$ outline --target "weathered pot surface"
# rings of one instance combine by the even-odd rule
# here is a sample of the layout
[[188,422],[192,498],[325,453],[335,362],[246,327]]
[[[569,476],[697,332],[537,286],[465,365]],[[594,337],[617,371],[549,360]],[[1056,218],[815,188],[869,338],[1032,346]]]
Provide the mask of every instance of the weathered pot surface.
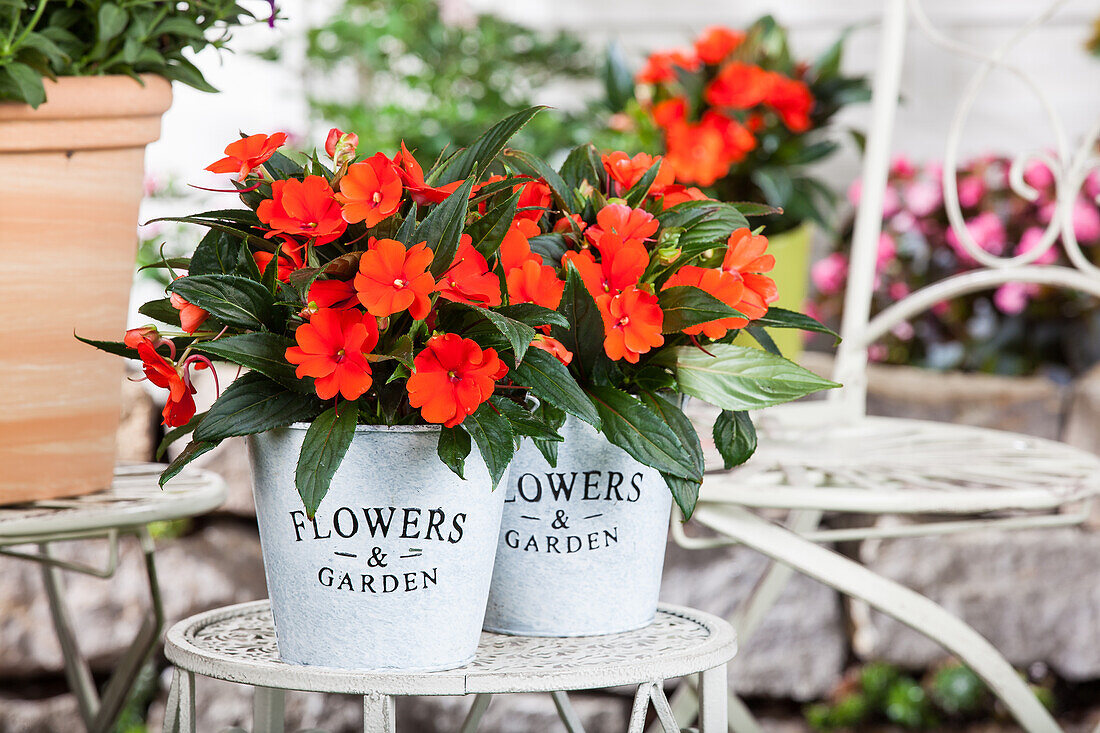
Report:
[[658,471],[640,464],[585,423],[570,416],[563,427],[557,466],[552,468],[531,441],[524,441],[506,476],[507,495],[484,629],[502,633],[544,636],[575,636],[617,633],[643,627],[653,620],[657,605],[672,496]]
[[292,663],[367,670],[431,671],[459,667],[472,660],[480,637],[505,492],[490,490],[490,478],[476,446],[466,462],[466,480],[461,480],[440,461],[435,451],[440,429],[430,426],[360,427],[313,520],[308,519],[294,484],[295,468],[307,425],[296,425],[250,437],[255,500],[269,593],[281,658]]

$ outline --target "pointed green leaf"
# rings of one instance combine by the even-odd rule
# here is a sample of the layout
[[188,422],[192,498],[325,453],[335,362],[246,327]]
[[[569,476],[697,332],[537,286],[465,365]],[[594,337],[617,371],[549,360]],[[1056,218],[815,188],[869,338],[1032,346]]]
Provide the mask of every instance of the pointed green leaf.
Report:
[[833,336],[838,344],[840,340],[839,334],[810,316],[778,307],[771,306],[766,315],[756,320],[753,324],[773,328],[791,328],[820,333]]
[[662,329],[664,334],[677,333],[689,327],[725,318],[736,317],[745,318],[742,314],[708,293],[694,286],[675,286],[661,291],[658,296],[659,304],[664,314]]
[[168,286],[168,290],[177,293],[187,301],[204,309],[219,321],[227,325],[250,329],[260,329],[270,320],[274,304],[274,298],[269,290],[255,280],[234,275],[213,275],[185,276],[174,281]]
[[256,372],[250,372],[240,377],[226,388],[208,411],[206,416],[195,430],[195,440],[215,442],[228,437],[253,434],[306,420],[317,413],[321,403],[312,395],[294,392]]
[[553,406],[577,417],[598,428],[600,424],[600,417],[592,402],[579,387],[567,368],[553,356],[541,349],[529,349],[523,362],[512,371],[511,376],[514,382],[529,389],[533,395]]
[[646,465],[682,478],[701,481],[702,473],[695,464],[690,449],[681,444],[680,440],[664,420],[638,399],[616,388],[607,386],[592,386],[587,389],[600,416],[602,425],[601,431],[610,442],[620,447],[640,462]]
[[204,454],[217,447],[217,443],[197,441],[193,440],[163,471],[158,481],[159,485],[163,487],[165,483],[180,473],[187,464]]
[[303,501],[308,519],[313,518],[331,483],[332,478],[343,459],[353,439],[358,418],[358,410],[355,402],[342,401],[338,406],[326,410],[317,417],[307,430],[295,472],[295,485]]
[[480,136],[467,148],[452,158],[443,169],[439,177],[437,186],[470,177],[474,171],[485,171],[513,136],[532,118],[545,107],[537,106],[527,108],[515,113],[492,127]]
[[459,478],[464,479],[465,461],[471,451],[471,436],[460,426],[454,427],[442,427],[437,447],[437,454],[443,463],[455,473]]
[[581,374],[588,374],[597,356],[602,352],[604,335],[603,322],[595,302],[575,268],[571,266],[566,271],[566,284],[558,310],[570,325],[569,327],[551,326],[551,336],[561,342],[574,356],[573,363]]
[[489,471],[493,488],[496,488],[508,467],[515,452],[514,435],[508,420],[496,412],[489,403],[483,403],[475,412],[467,416],[461,424],[477,444],[481,455]]
[[727,410],[752,410],[792,401],[821,390],[840,386],[790,361],[758,349],[727,344],[712,344],[707,349],[715,356],[710,356],[696,348],[681,347],[661,355],[660,360],[674,369],[680,391]]
[[713,437],[716,447],[723,458],[724,466],[727,470],[744,463],[752,456],[757,447],[757,438],[756,431],[748,412],[723,410],[717,419],[713,427]]
[[438,205],[434,207],[419,225],[413,238],[416,244],[425,240],[429,248],[433,250],[434,256],[430,269],[433,276],[437,278],[451,266],[457,252],[467,213],[469,196],[475,180],[471,177]]
[[223,337],[213,341],[199,342],[194,346],[194,350],[212,357],[225,360],[262,374],[292,390],[308,393],[313,391],[311,381],[298,379],[295,373],[295,367],[287,362],[285,356],[286,349],[295,345],[293,340],[278,334],[267,332],[252,332],[243,334]]
[[484,215],[467,227],[466,233],[471,236],[472,244],[477,251],[487,258],[492,257],[497,251],[503,239],[514,221],[519,197],[523,191],[516,191],[507,200],[490,210]]

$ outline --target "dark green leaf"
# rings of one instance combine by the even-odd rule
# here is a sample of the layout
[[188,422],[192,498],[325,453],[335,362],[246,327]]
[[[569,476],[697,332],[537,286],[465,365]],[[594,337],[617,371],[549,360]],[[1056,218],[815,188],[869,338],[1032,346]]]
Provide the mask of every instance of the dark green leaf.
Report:
[[121,342],[113,342],[88,339],[80,336],[74,333],[75,339],[108,353],[131,359],[139,359],[136,349],[131,349]]
[[632,207],[638,207],[643,203],[656,178],[660,171],[661,161],[654,162],[644,175],[623,196],[628,206]]
[[165,298],[147,302],[139,308],[139,313],[160,322],[177,327],[181,327],[180,313],[171,303],[170,298]]
[[437,186],[470,177],[474,171],[485,171],[515,133],[519,131],[533,117],[545,107],[538,106],[524,109],[499,122],[480,136],[467,148],[451,159],[440,174]]
[[587,374],[598,355],[602,352],[604,335],[602,318],[594,301],[574,267],[568,267],[566,275],[566,284],[558,310],[571,325],[567,327],[551,326],[551,336],[561,342],[574,356],[573,363],[582,374]]
[[248,257],[251,261],[251,256],[240,238],[219,230],[211,230],[200,241],[192,257],[188,271],[190,275],[225,274],[247,275],[250,270],[242,265],[242,257]]
[[666,334],[679,332],[689,327],[725,318],[738,317],[745,318],[742,314],[699,288],[691,286],[676,286],[660,291],[658,300],[664,315],[662,330]]
[[838,344],[840,340],[839,335],[834,331],[810,316],[778,307],[771,306],[766,315],[756,320],[754,324],[771,328],[790,328],[821,333],[833,336]]
[[[649,392],[641,394],[641,399],[653,412],[661,418],[677,437],[682,447],[687,451],[701,478],[704,470],[704,458],[699,438],[693,425],[679,407],[664,396]],[[670,473],[663,474],[677,504],[686,518],[690,518],[696,503],[701,482],[682,478]]]
[[566,367],[554,357],[541,349],[529,349],[523,362],[514,369],[511,376],[516,383],[529,389],[536,397],[554,407],[573,415],[598,428],[600,419],[596,410],[592,403],[580,388]]
[[395,239],[403,243],[407,248],[417,243],[414,239],[417,225],[416,216],[417,218],[418,207],[416,203],[412,202],[405,218],[402,222],[395,235]]
[[484,215],[467,227],[466,232],[472,239],[472,245],[487,259],[495,254],[513,222],[516,213],[518,200],[523,191],[516,191],[507,200],[490,210]]
[[634,97],[634,75],[627,64],[621,48],[617,42],[613,42],[608,45],[603,72],[604,84],[608,103],[612,112],[621,112]]
[[508,467],[515,452],[514,438],[509,421],[495,411],[489,403],[483,403],[475,412],[467,416],[461,424],[477,444],[481,455],[489,471],[494,490]]
[[178,294],[189,302],[206,310],[219,321],[227,325],[250,329],[258,329],[264,326],[270,319],[274,305],[274,299],[270,291],[257,281],[241,276],[212,274],[182,277],[170,284],[168,289]]
[[312,392],[311,381],[298,379],[295,374],[295,367],[288,363],[285,357],[285,352],[288,347],[294,346],[294,341],[281,335],[269,332],[251,332],[198,343],[194,346],[194,350],[212,357],[225,360],[262,374],[290,389],[308,393]]
[[194,415],[186,424],[168,430],[159,444],[155,452],[154,458],[159,461],[163,456],[168,447],[174,442],[183,436],[192,432],[206,415],[206,411]]
[[679,388],[682,392],[724,409],[736,411],[758,409],[790,401],[824,389],[840,386],[790,361],[757,349],[726,344],[713,344],[707,347],[713,357],[695,348],[683,347],[662,354],[661,361],[674,368]]
[[662,472],[662,476],[685,520],[690,519],[696,504],[701,486],[701,482],[682,478],[670,473]]
[[767,331],[763,328],[759,326],[749,325],[744,330],[751,335],[761,348],[770,353],[778,356],[782,356],[780,349]]
[[457,251],[467,212],[469,196],[475,180],[471,177],[438,205],[433,208],[417,228],[414,238],[416,243],[426,241],[429,248],[433,250],[434,256],[430,269],[433,276],[438,277],[450,267]]
[[534,236],[528,240],[532,252],[541,256],[548,265],[555,266],[562,261],[562,257],[570,249],[561,233],[550,233]]
[[345,401],[335,407],[327,409],[316,418],[307,430],[295,472],[295,484],[304,504],[307,516],[312,519],[328,490],[333,476],[344,457],[353,439],[358,418],[357,403]]
[[215,448],[219,444],[194,440],[162,471],[158,484],[163,487],[167,481],[179,474],[187,464],[204,454]]
[[226,388],[212,406],[203,420],[195,429],[195,439],[202,441],[219,441],[227,437],[254,434],[308,419],[317,412],[320,403],[314,396],[292,391],[256,372],[250,372],[240,377]]
[[442,427],[437,447],[437,453],[442,462],[446,465],[460,478],[464,479],[465,461],[471,451],[471,436],[460,426],[454,427]]
[[729,204],[739,211],[745,217],[769,216],[783,213],[783,210],[766,204],[754,202],[734,202]]
[[515,356],[515,363],[522,362],[536,333],[534,328],[526,324],[503,315],[493,310],[469,304],[467,307],[491,323],[508,341]]
[[702,481],[702,471],[695,465],[690,449],[682,445],[678,437],[663,419],[638,399],[618,389],[608,386],[592,386],[587,389],[600,416],[604,436],[612,443],[620,447],[641,463],[679,477],[696,481]]
[[511,424],[513,434],[517,437],[526,436],[543,441],[561,442],[562,438],[557,431],[557,426],[550,425],[543,421],[540,414],[533,413],[508,398],[499,395],[495,395],[490,398],[491,402],[497,409]]
[[508,150],[505,154],[516,161],[522,169],[545,181],[560,204],[568,214],[576,207],[571,191],[566,185],[559,174],[542,159],[528,153],[517,150]]
[[569,190],[573,191],[581,187],[586,181],[594,188],[602,191],[604,171],[599,153],[593,145],[586,144],[574,148],[566,159],[561,168],[560,175]]
[[716,447],[723,458],[724,465],[727,470],[742,464],[748,460],[756,450],[757,444],[757,437],[755,429],[748,412],[723,410],[717,418],[713,428],[713,437]]
[[556,325],[568,328],[569,322],[558,312],[532,303],[522,303],[496,308],[497,312],[504,316],[526,324],[532,326]]

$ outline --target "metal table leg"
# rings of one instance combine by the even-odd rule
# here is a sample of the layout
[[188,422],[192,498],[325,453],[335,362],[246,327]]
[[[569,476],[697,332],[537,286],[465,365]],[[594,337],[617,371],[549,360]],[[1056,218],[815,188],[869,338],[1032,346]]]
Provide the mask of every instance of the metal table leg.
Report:
[[395,711],[394,698],[389,695],[364,695],[363,701],[364,733],[395,733]]
[[[77,700],[82,720],[89,733],[105,733],[111,730],[128,698],[142,667],[159,639],[164,620],[163,609],[155,567],[155,547],[146,527],[133,532],[141,544],[150,596],[150,609],[133,640],[105,686],[102,699],[98,695],[90,669],[78,646],[65,598],[64,583],[60,572],[63,568],[104,578],[111,577],[116,569],[113,560],[106,572],[57,561],[50,542],[40,543],[39,557],[22,556],[40,562],[52,619],[62,652],[66,679]],[[107,537],[112,542],[117,542],[117,533]],[[116,556],[117,549],[112,548],[112,561]]]
[[728,724],[727,717],[727,702],[728,696],[727,673],[727,665],[722,665],[703,672],[699,675],[700,723],[700,733],[726,733]]
[[285,691],[281,689],[262,687],[255,687],[253,694],[253,733],[284,733],[285,725]]
[[194,673],[182,671],[177,668],[173,674],[173,678],[166,706],[163,733],[195,733],[196,719],[196,712],[194,692]]

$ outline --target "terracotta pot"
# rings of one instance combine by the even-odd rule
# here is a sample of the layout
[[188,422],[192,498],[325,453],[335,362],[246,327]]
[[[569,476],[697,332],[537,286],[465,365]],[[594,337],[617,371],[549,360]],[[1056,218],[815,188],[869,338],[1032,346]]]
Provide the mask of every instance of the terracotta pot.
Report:
[[93,339],[120,340],[126,321],[136,245],[138,210],[142,196],[144,146],[159,136],[160,118],[171,102],[171,86],[165,79],[147,74],[143,85],[125,76],[66,78],[46,85],[48,101],[36,110],[24,104],[0,103],[0,345],[0,504],[90,493],[110,484],[114,461],[114,437],[119,418],[123,361],[76,341],[74,332]]

